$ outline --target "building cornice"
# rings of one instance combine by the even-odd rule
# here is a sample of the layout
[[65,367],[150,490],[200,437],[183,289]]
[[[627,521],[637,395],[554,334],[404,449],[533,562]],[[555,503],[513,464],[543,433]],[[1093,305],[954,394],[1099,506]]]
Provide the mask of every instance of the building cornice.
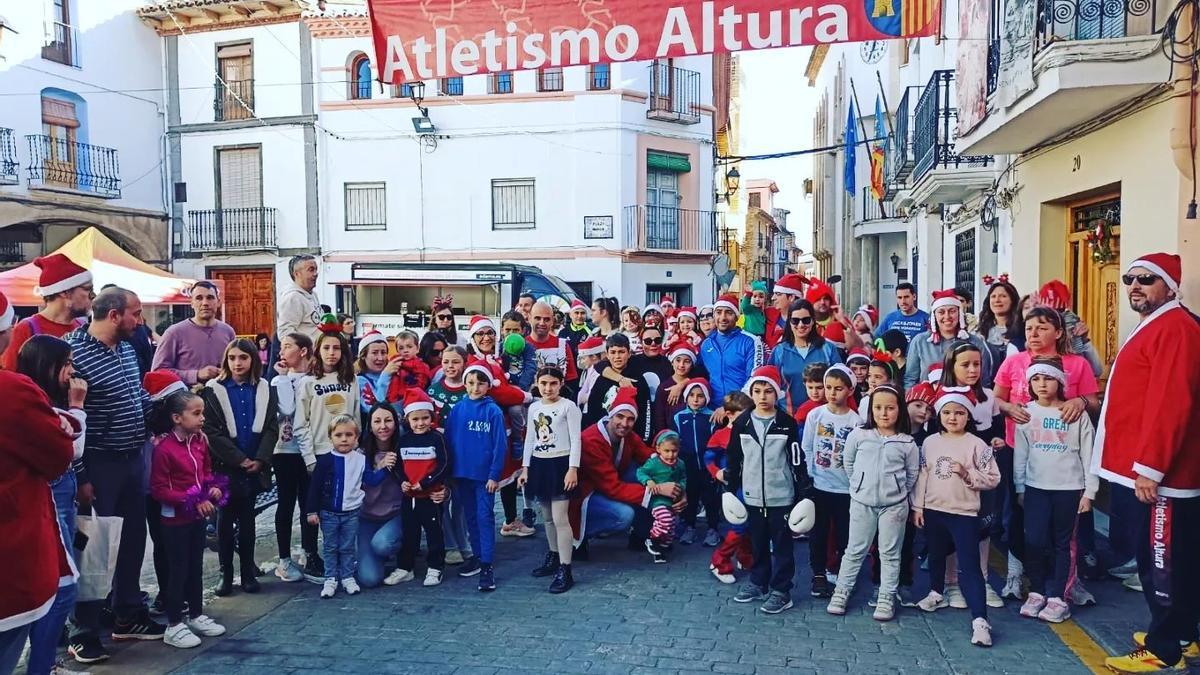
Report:
[[138,18],[162,36],[167,36],[278,24],[298,22],[305,8],[301,0],[176,0],[148,5],[136,10]]

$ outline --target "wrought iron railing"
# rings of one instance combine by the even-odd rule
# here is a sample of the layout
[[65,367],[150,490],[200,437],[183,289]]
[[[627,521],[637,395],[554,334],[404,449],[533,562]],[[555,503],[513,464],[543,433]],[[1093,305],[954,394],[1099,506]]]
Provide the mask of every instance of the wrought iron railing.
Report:
[[717,231],[721,215],[717,212],[683,209],[672,207],[636,205],[624,207],[624,216],[626,249],[638,250],[689,251],[716,252],[718,241]]
[[700,123],[700,100],[701,82],[700,73],[672,66],[664,61],[656,61],[650,65],[650,83],[649,106],[646,118],[688,124]]
[[28,135],[27,139],[30,150],[29,182],[31,187],[59,187],[94,193],[105,198],[119,198],[121,193],[118,153],[116,149],[81,143],[44,135]]
[[189,211],[188,236],[183,249],[192,252],[201,251],[260,249],[276,249],[276,209],[264,207],[249,207],[194,211]]
[[889,145],[886,165],[885,182],[890,186],[897,187],[902,186],[911,173],[915,162],[912,143],[913,123],[913,114],[912,103],[920,89],[916,87],[906,87],[898,105],[894,123],[894,132]]
[[78,40],[79,32],[74,26],[55,21],[46,23],[47,42],[42,48],[42,58],[77,68],[80,64]]
[[881,200],[872,195],[870,186],[862,188],[861,194],[861,213],[863,222],[887,219],[893,217],[893,206],[892,201],[886,199]]
[[912,136],[915,161],[913,172],[914,183],[935,168],[983,167],[990,165],[994,159],[991,155],[965,156],[955,152],[954,146],[957,111],[954,105],[955,97],[953,88],[954,70],[939,70],[934,72],[928,83],[921,93],[915,107]]
[[222,80],[218,79],[215,86],[214,111],[216,121],[223,121],[249,119],[253,117],[254,99],[254,79],[238,80]]
[[992,95],[997,89],[1000,64],[1001,38],[1004,29],[1005,11],[1004,0],[992,0],[988,26],[988,36],[986,70],[986,95]]
[[0,243],[0,263],[15,263],[24,261],[23,247],[20,242],[5,241]]
[[1151,35],[1159,29],[1158,0],[1037,0],[1037,18],[1034,36],[1035,53],[1057,41],[1110,39],[1136,35]]
[[0,128],[0,184],[15,184],[19,183],[17,153],[14,131],[9,128]]

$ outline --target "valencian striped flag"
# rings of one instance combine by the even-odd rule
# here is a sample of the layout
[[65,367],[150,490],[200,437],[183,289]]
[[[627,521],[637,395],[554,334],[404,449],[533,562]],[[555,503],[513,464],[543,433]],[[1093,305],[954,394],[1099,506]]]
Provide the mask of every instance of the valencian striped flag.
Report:
[[885,156],[888,140],[882,107],[880,98],[877,96],[875,104],[875,126],[874,135],[877,140],[872,144],[870,158],[871,180],[871,189],[872,197],[877,200],[882,200],[884,195],[884,182]]
[[900,37],[931,34],[930,29],[939,8],[938,0],[863,0],[868,20],[874,28],[885,34]]

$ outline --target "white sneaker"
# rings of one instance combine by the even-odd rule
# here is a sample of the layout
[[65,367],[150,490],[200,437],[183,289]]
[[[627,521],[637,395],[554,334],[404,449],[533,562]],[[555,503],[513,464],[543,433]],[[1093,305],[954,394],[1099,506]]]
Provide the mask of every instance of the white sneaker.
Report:
[[360,593],[361,589],[355,578],[350,577],[342,580],[342,587],[348,595],[354,595]]
[[948,603],[949,607],[957,609],[966,609],[968,606],[965,598],[959,586],[946,584],[944,596]]
[[971,644],[983,647],[992,647],[991,625],[983,617],[972,620],[972,631]]
[[323,583],[322,589],[320,593],[320,598],[330,598],[334,597],[338,585],[336,579],[326,579]]
[[297,563],[293,559],[289,558],[288,559],[279,561],[274,572],[277,577],[285,582],[294,582],[301,581],[304,577],[303,572]]
[[427,570],[425,578],[423,582],[423,586],[427,587],[439,585],[442,581],[443,574],[442,571],[431,568]]
[[1001,596],[997,594],[995,590],[985,581],[985,599],[987,607],[996,608],[1000,608],[1004,607],[1004,601]]
[[383,580],[383,584],[390,586],[396,585],[400,583],[412,581],[415,577],[411,571],[397,568]]
[[1010,575],[1007,578],[1004,586],[1000,593],[1001,597],[1009,598],[1021,600],[1021,578],[1019,575],[1015,576]]
[[175,625],[167,627],[164,634],[163,640],[165,644],[182,649],[192,648],[201,644],[201,639],[194,634],[185,623],[180,623]]
[[736,577],[732,574],[723,574],[714,566],[710,564],[710,570],[717,580],[724,584],[734,584],[736,581]]
[[1093,594],[1087,590],[1078,578],[1071,587],[1066,598],[1072,604],[1079,606],[1087,606],[1096,604],[1096,600]]
[[212,619],[206,615],[202,614],[194,619],[187,620],[186,625],[194,634],[206,637],[215,637],[225,634],[226,630],[224,626],[217,623]]
[[944,596],[933,590],[930,590],[927,596],[916,603],[917,607],[926,612],[934,612],[940,609],[948,606]]

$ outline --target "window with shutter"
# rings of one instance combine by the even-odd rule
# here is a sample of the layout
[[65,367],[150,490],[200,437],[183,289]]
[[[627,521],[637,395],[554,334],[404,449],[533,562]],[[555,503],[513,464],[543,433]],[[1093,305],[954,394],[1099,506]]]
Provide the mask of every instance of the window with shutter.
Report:
[[261,150],[258,146],[247,148],[230,148],[218,150],[219,193],[218,191],[218,209],[253,208],[262,206],[262,181]]

